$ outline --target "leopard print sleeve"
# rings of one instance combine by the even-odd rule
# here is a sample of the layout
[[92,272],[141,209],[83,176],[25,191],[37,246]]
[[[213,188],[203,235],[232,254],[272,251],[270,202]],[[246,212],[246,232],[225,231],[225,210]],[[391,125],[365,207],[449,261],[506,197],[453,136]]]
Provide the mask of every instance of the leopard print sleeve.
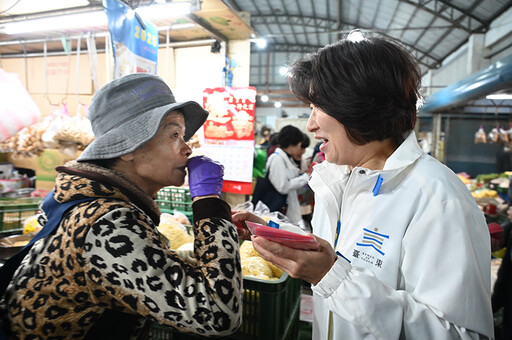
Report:
[[195,220],[194,225],[194,256],[197,261],[193,264],[185,261],[176,253],[167,249],[160,239],[155,227],[146,215],[141,210],[125,207],[120,207],[104,215],[94,223],[85,237],[83,257],[87,287],[96,304],[118,309],[124,312],[139,314],[184,332],[193,332],[198,334],[221,336],[232,334],[240,326],[242,311],[241,293],[242,289],[242,281],[239,251],[238,235],[230,217],[229,206],[219,199],[206,199],[199,205],[208,206],[205,210],[218,211],[206,218],[194,207]]

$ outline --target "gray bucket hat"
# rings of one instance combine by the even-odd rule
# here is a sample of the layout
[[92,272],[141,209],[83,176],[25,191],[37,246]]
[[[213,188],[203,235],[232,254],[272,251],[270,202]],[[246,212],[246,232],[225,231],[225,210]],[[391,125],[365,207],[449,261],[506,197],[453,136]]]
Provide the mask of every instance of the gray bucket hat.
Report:
[[185,137],[187,142],[203,124],[207,118],[208,112],[197,103],[192,101],[182,102],[176,102],[172,92],[160,77],[145,73],[136,73],[121,77],[107,84],[94,94],[90,108],[89,115],[95,139],[76,160],[83,161],[115,158],[132,152],[153,138],[158,131],[161,121],[167,114],[174,110],[180,111],[184,116],[186,128]]

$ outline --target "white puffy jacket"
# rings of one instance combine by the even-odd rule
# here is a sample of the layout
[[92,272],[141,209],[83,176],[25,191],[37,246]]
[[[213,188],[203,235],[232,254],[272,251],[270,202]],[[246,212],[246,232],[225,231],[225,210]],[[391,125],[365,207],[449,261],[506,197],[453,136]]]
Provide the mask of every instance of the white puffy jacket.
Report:
[[[485,339],[493,337],[493,323],[490,298],[490,237],[484,217],[468,190],[452,171],[435,159],[423,152],[417,143],[415,135],[413,131],[387,161],[383,170],[374,171],[356,167],[350,172],[347,167],[324,162],[315,167],[309,184],[315,192],[315,208],[312,224],[314,233],[334,245],[338,239],[335,249],[351,262],[339,257],[331,269],[313,289],[314,301],[313,339],[436,339]],[[379,189],[377,184],[379,175],[383,180]],[[338,237],[335,230],[339,220],[340,224]]]
[[278,148],[269,157],[266,164],[266,171],[269,172],[269,179],[279,193],[283,194],[287,194],[287,200],[288,206],[286,215],[292,224],[300,224],[302,217],[300,209],[300,204],[296,190],[307,184],[309,178],[308,174],[301,174],[298,167],[282,149]]

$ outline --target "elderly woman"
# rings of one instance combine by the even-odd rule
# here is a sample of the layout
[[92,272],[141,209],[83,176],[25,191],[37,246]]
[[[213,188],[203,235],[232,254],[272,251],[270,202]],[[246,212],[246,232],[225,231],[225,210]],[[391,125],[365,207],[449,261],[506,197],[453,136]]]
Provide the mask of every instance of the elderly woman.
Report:
[[[186,143],[206,119],[207,113],[195,102],[176,103],[172,93],[162,79],[148,74],[132,74],[113,81],[96,92],[91,105],[90,117],[96,138],[85,150],[78,159],[59,168],[54,192],[44,200],[42,222],[53,219],[54,207],[78,199],[85,200],[69,209],[63,216],[52,234],[37,242],[26,256],[8,286],[2,308],[5,327],[12,338],[35,339],[122,339],[141,338],[147,334],[149,324],[153,321],[185,331],[205,335],[225,335],[233,333],[240,326],[242,309],[241,295],[242,283],[237,232],[232,222],[229,205],[219,198],[223,180],[223,166],[203,157],[188,159],[192,150]],[[194,216],[194,258],[186,260],[167,248],[161,241],[156,227],[159,223],[160,210],[153,199],[158,191],[165,186],[183,184],[188,169]]]
[[[451,170],[422,151],[413,132],[416,119],[420,73],[411,55],[396,42],[378,38],[355,39],[352,34],[346,39],[341,40],[299,60],[291,65],[289,82],[292,92],[312,107],[307,127],[322,144],[320,148],[327,160],[315,166],[309,184],[316,194],[312,227],[319,246],[318,251],[306,251],[289,248],[261,237],[253,237],[254,248],[265,258],[288,272],[291,276],[303,279],[313,284],[313,339],[487,339],[493,337],[493,324],[490,300],[490,239],[484,217],[467,189]],[[246,213],[236,213],[233,218],[235,222],[256,218]]]

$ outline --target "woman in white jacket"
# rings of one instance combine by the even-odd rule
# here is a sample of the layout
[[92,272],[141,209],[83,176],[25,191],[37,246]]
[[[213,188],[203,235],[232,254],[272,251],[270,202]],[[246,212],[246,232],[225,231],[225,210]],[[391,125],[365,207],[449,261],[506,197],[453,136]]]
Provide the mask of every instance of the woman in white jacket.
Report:
[[291,223],[303,227],[304,223],[303,224],[297,190],[308,183],[309,176],[307,173],[302,174],[300,169],[293,158],[299,158],[303,155],[302,146],[304,135],[297,127],[290,125],[286,125],[280,131],[278,137],[279,146],[269,157],[266,164],[266,169],[270,181],[274,187],[279,193],[287,195],[287,204],[286,215]]
[[451,170],[421,150],[413,130],[417,115],[416,107],[421,76],[413,57],[398,43],[379,38],[354,38],[353,32],[347,39],[341,40],[291,64],[289,81],[293,94],[312,106],[307,128],[323,143],[320,148],[327,160],[315,167],[309,183],[315,193],[315,206],[312,227],[321,248],[317,251],[302,251],[289,248],[260,237],[253,237],[253,245],[262,257],[282,268],[292,276],[311,282],[314,300],[313,339],[488,339],[494,337],[490,297],[490,238],[484,217],[467,189]]

